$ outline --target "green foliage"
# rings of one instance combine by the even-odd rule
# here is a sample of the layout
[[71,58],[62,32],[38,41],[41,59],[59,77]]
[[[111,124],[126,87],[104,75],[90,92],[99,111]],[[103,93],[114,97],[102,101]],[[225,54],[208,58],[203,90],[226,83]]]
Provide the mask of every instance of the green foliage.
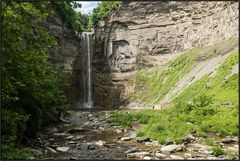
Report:
[[[165,143],[165,139],[170,138],[177,142],[178,142],[182,139],[180,138],[192,132],[196,132],[196,135],[200,137],[204,137],[206,133],[218,133],[223,136],[232,135],[238,135],[238,107],[230,108],[221,108],[208,106],[204,107],[191,106],[193,107],[190,111],[186,109],[184,104],[180,105],[182,106],[166,109],[163,109],[159,111],[153,110],[143,110],[136,112],[113,112],[111,115],[112,121],[121,125],[125,127],[130,127],[132,121],[137,119],[140,123],[140,119],[146,117],[147,122],[145,128],[138,132],[139,137],[145,135],[153,139],[158,140],[161,144]],[[180,107],[183,110],[179,110]]]
[[103,1],[97,6],[98,7],[93,9],[93,12],[91,16],[89,24],[90,23],[92,25],[96,26],[99,20],[103,20],[108,17],[109,13],[113,10],[119,7],[120,3],[120,1]]
[[78,7],[80,7],[76,2],[64,1],[59,1],[55,2],[51,2],[56,5],[56,9],[58,13],[59,12],[63,18],[64,21],[67,25],[69,27],[75,31],[81,32],[82,30],[83,32],[83,27],[80,21],[81,19],[81,13],[77,13],[74,9]]
[[[17,146],[21,141],[23,137],[35,137],[44,125],[46,125],[56,120],[61,111],[66,111],[66,99],[63,90],[66,85],[65,77],[66,73],[63,67],[48,64],[48,50],[56,47],[56,40],[48,34],[47,30],[39,25],[42,22],[46,19],[46,16],[53,12],[47,6],[48,2],[29,3],[27,2],[3,2],[2,26],[4,26],[2,29],[3,35],[2,40],[2,50],[3,54],[2,59],[2,102],[2,119],[3,123],[2,130],[3,150],[8,150],[3,152],[3,158],[10,159],[18,156],[14,154],[19,154],[19,158],[15,159],[21,159],[21,150],[17,151]],[[7,151],[9,150],[16,150],[14,151]]]
[[28,152],[23,149],[18,147],[16,148],[13,147],[5,144],[2,144],[2,159],[5,160],[22,160],[29,159],[30,155]]
[[[213,76],[206,75],[202,77],[202,78],[191,85],[179,94],[173,101],[176,102],[191,102],[194,98],[199,96],[203,94],[210,96],[211,96],[215,103],[228,102],[236,104],[238,104],[238,74],[232,74],[231,76],[231,71],[233,66],[237,65],[238,61],[238,49],[235,49],[235,50],[231,52],[227,59],[223,62],[217,70],[216,74]],[[203,102],[207,102],[207,100],[203,100]]]
[[224,154],[224,150],[219,146],[214,146],[212,149],[213,153],[215,156],[219,156]]
[[214,144],[213,139],[207,138],[209,139],[205,139],[204,142],[205,144],[209,146],[213,146]]
[[[129,101],[135,101],[143,103],[152,104],[156,104],[160,103],[162,98],[175,86],[177,82],[187,74],[195,65],[197,63],[206,59],[208,59],[221,54],[225,54],[231,51],[236,47],[238,42],[236,38],[232,37],[222,42],[212,45],[206,47],[198,48],[193,49],[184,53],[178,57],[174,60],[170,62],[164,67],[155,67],[142,69],[137,72],[134,79],[129,81],[135,83],[135,87],[134,92],[128,97]],[[238,78],[237,74],[231,76],[226,80],[224,81],[225,77],[228,75],[232,68],[238,61],[238,50],[236,50],[230,55],[234,55],[225,62],[224,63],[225,65],[221,66],[217,75],[213,79],[208,76],[204,76],[201,80],[193,84],[201,84],[193,88],[187,88],[189,89],[187,94],[180,94],[179,99],[184,102],[192,102],[195,96],[197,97],[204,93],[208,96],[213,96],[214,101],[221,102],[232,102],[236,103],[238,96],[238,83],[237,85]],[[206,103],[206,100],[202,102],[202,103]],[[174,100],[177,101],[178,97]]]
[[151,70],[143,69],[138,71],[134,79],[135,79],[135,93],[134,93],[129,97],[130,101],[137,101],[150,104],[155,104],[160,102],[160,101],[182,77],[189,72],[191,68],[195,65],[195,60],[199,52],[199,49],[193,49],[188,52],[185,53],[180,56],[174,61],[169,63],[165,69],[159,67],[151,68]]

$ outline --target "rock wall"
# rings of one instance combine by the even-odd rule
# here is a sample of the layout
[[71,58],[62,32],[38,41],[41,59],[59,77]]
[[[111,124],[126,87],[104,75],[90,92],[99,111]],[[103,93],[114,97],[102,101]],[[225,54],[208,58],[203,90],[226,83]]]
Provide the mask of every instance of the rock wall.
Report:
[[125,102],[124,98],[132,89],[126,85],[127,80],[132,77],[135,71],[145,66],[163,65],[178,55],[183,51],[193,48],[216,43],[233,36],[238,36],[238,2],[171,2],[149,1],[147,2],[123,2],[121,7],[111,12],[109,19],[105,21],[99,22],[99,27],[95,28],[96,44],[96,51],[93,57],[93,95],[95,105],[114,107],[118,107]]
[[53,49],[49,51],[49,62],[53,64],[57,64],[62,65],[66,68],[69,73],[67,79],[69,83],[69,86],[65,90],[67,98],[69,103],[73,105],[76,105],[82,102],[83,96],[83,85],[82,81],[83,57],[81,39],[81,37],[77,34],[65,24],[63,18],[58,11],[53,3],[52,3],[48,6],[54,9],[54,14],[47,17],[46,21],[42,25],[47,28],[50,34],[51,35],[55,37],[57,41],[57,47],[54,51]]

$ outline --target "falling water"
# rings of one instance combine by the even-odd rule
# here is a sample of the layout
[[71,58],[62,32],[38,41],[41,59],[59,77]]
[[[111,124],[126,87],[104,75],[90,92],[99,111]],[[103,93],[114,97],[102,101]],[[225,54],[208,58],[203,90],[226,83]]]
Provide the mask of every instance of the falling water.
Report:
[[92,102],[91,84],[91,65],[92,47],[92,33],[88,32],[83,32],[82,35],[83,40],[83,44],[84,60],[83,59],[84,67],[84,73],[83,78],[84,82],[84,103],[83,101],[84,108],[91,108],[93,103]]

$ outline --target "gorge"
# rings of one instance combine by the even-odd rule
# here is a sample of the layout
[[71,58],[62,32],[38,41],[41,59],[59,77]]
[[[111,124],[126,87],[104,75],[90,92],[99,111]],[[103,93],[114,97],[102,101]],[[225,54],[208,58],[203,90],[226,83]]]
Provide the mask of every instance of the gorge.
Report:
[[[238,18],[237,13],[238,4],[234,2],[160,2],[122,2],[119,8],[112,11],[107,19],[98,23],[98,26],[94,28],[94,35],[95,39],[91,62],[92,70],[91,76],[92,80],[92,93],[93,105],[97,107],[102,107],[117,108],[121,106],[125,106],[129,103],[128,98],[134,91],[134,86],[128,83],[138,70],[146,67],[163,66],[178,57],[182,53],[195,47],[202,47],[223,41],[232,37],[238,38]],[[81,65],[86,57],[84,51],[87,48],[75,40],[74,44],[69,38],[65,38],[65,50],[61,50],[61,57],[54,55],[58,59],[56,63],[64,64],[72,73],[70,77],[71,85],[68,89],[67,95],[68,99],[71,104],[76,104],[79,100],[84,104],[86,98],[84,96],[86,93],[84,89],[88,85],[79,84],[79,80],[83,81],[85,70]],[[52,24],[53,29],[49,32],[58,32],[59,24]],[[79,39],[77,41],[83,42],[85,40]]]
[[3,2],[3,11],[1,27],[3,35],[2,47],[3,61],[2,112],[2,159],[28,159],[47,160],[51,159],[70,160],[93,159],[130,159],[151,160],[168,159],[193,160],[197,159],[210,160],[239,160],[239,83],[239,2],[235,1],[128,1],[101,1],[91,14],[84,14],[76,11],[80,2],[56,1],[33,2]]

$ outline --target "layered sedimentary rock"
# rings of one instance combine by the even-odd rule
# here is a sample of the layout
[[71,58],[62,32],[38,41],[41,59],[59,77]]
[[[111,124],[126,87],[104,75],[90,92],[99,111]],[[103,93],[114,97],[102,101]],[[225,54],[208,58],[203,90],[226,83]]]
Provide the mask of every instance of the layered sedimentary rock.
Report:
[[65,88],[67,98],[69,103],[74,104],[82,102],[83,96],[83,86],[82,82],[83,76],[82,78],[83,71],[82,73],[83,65],[83,55],[82,50],[81,37],[77,34],[69,27],[66,24],[63,18],[59,12],[53,2],[48,6],[51,7],[55,11],[53,15],[49,15],[46,20],[42,25],[47,28],[50,34],[51,35],[55,37],[57,42],[57,48],[55,49],[51,49],[49,52],[49,59],[50,63],[55,64],[63,65],[68,71],[69,73],[68,77],[66,78],[69,83],[69,85],[66,90]]
[[93,96],[95,105],[117,107],[124,103],[124,97],[134,89],[125,85],[127,80],[132,77],[135,71],[145,66],[163,65],[177,56],[182,52],[190,49],[194,47],[199,47],[216,43],[233,36],[238,36],[238,2],[171,2],[149,1],[147,2],[123,2],[119,8],[111,12],[109,18],[105,21],[99,22],[98,28],[95,28],[96,46],[96,51],[93,57]]

